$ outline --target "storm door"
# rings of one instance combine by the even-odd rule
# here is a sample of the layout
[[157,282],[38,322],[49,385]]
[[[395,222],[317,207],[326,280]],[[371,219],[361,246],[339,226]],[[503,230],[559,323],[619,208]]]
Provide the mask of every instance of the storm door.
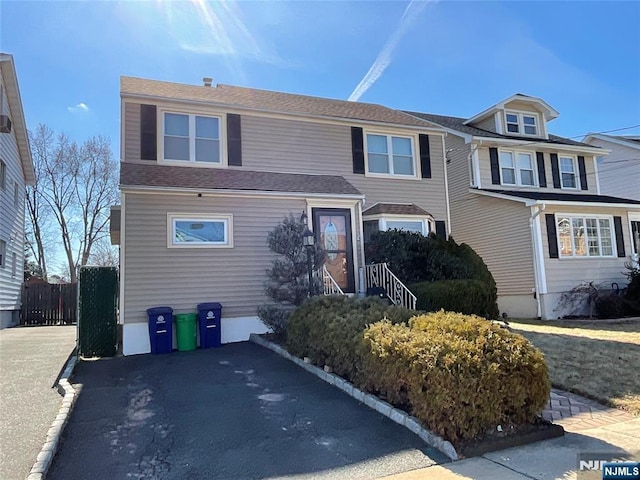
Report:
[[312,209],[313,217],[313,228],[316,238],[316,243],[325,251],[325,266],[334,279],[344,292],[355,293],[351,217],[350,209],[318,208]]

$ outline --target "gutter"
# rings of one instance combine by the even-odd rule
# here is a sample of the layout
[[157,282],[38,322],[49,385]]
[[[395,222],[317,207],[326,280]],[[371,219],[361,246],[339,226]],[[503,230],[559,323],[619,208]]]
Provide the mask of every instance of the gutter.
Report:
[[546,204],[542,202],[541,207],[536,206],[536,212],[531,215],[529,219],[529,223],[532,241],[532,245],[534,265],[534,278],[535,292],[534,292],[537,308],[537,318],[541,320],[541,305],[540,294],[542,290],[541,283],[541,265],[539,264],[540,260],[538,254],[538,244],[537,237],[534,226],[534,222],[539,215],[546,209]]

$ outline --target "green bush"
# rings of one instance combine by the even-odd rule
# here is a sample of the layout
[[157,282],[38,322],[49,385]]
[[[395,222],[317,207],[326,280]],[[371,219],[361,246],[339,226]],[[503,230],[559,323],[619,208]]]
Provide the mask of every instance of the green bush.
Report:
[[332,367],[334,372],[350,380],[354,380],[360,369],[362,338],[366,326],[386,318],[393,323],[405,322],[414,315],[415,311],[388,305],[377,298],[356,299],[345,296],[319,296],[311,299],[296,310],[289,318],[287,325],[287,348],[293,354],[300,357],[309,357],[314,364],[321,366],[328,365]]
[[[480,302],[481,308],[477,310],[465,308],[470,304],[464,302],[461,296],[459,304],[449,303],[434,304],[433,296],[428,294],[424,301],[435,309],[442,308],[494,318],[498,316],[496,285],[492,275],[480,256],[466,244],[457,244],[450,236],[447,241],[432,235],[425,237],[417,233],[394,230],[383,232],[376,232],[366,244],[366,257],[368,263],[379,263],[386,262],[391,270],[404,284],[411,284],[457,280],[475,280],[483,283],[484,287],[478,287],[476,283],[468,283],[469,287],[458,287],[466,293],[471,292],[476,296],[486,296],[486,301]],[[433,290],[442,291],[442,285],[434,285]]]
[[478,280],[442,280],[444,281],[424,282],[417,283],[407,286],[417,298],[417,309],[425,311],[436,311],[441,309],[466,314],[474,314],[488,318],[497,318],[499,313],[497,306],[497,291],[494,283]]
[[371,325],[364,331],[361,383],[366,388],[384,394],[392,403],[409,405],[411,412],[431,430],[452,441],[471,438],[499,425],[517,424],[531,421],[545,407],[550,391],[550,383],[543,355],[523,337],[480,318],[441,311],[412,318],[408,325],[382,321]]

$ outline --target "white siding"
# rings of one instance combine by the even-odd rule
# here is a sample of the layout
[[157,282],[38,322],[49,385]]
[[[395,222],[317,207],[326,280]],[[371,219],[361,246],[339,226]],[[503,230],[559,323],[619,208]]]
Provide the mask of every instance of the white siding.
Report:
[[[146,308],[167,305],[179,313],[193,311],[199,302],[217,301],[223,303],[223,317],[236,317],[255,316],[257,307],[266,301],[263,292],[266,269],[270,267],[273,258],[267,246],[267,234],[289,213],[299,215],[307,205],[304,199],[207,196],[200,198],[193,195],[138,194],[126,193],[124,260],[124,323],[146,322]],[[205,248],[167,249],[167,212],[184,213],[233,214],[234,247],[221,249]]]
[[592,145],[611,150],[611,153],[604,157],[603,161],[598,163],[598,171],[600,182],[600,193],[604,195],[609,195],[638,200],[640,200],[640,143],[637,148],[629,147],[595,138],[590,142]]
[[[6,163],[6,180],[4,188],[0,188],[0,238],[6,242],[6,258],[4,262],[4,267],[0,267],[0,311],[18,310],[20,306],[20,289],[23,278],[24,248],[24,217],[25,181],[14,129],[9,133],[0,133],[0,158]],[[19,113],[10,111],[4,87],[3,88],[2,114],[7,115],[12,118]],[[14,203],[14,186],[16,182],[19,190],[19,201],[17,207]],[[16,256],[15,276],[12,275],[14,252]]]

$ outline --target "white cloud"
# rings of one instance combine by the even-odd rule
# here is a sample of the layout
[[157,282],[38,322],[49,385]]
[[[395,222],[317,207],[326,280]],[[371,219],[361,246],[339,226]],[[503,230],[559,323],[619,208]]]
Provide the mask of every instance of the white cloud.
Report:
[[86,112],[90,111],[88,105],[83,102],[79,102],[76,106],[71,107],[67,107],[67,110],[71,113],[80,113]]
[[378,80],[392,61],[394,52],[401,39],[428,5],[437,3],[437,0],[411,0],[404,12],[398,26],[392,33],[383,48],[379,53],[375,60],[366,74],[348,98],[349,101],[358,101],[361,96]]

